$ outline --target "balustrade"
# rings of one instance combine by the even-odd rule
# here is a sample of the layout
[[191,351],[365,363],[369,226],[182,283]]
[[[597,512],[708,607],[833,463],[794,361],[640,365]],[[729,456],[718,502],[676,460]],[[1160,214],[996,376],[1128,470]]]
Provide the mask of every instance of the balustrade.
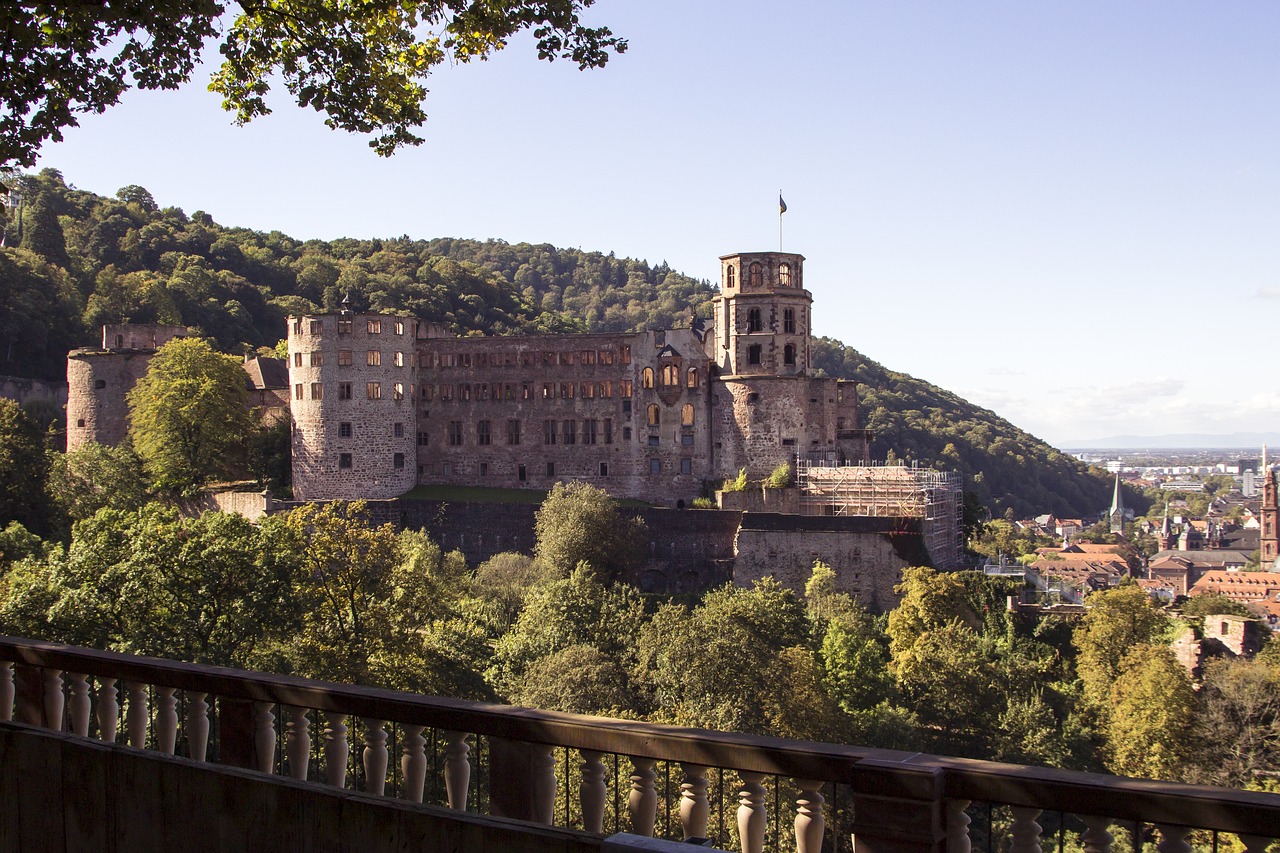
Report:
[[[121,721],[127,746],[172,755],[185,743],[185,758],[204,763],[212,752],[217,760],[299,780],[442,805],[460,811],[481,809],[549,824],[558,817],[587,832],[601,834],[611,825],[639,835],[715,839],[723,849],[735,842],[744,853],[791,849],[801,853],[863,849],[971,853],[970,804],[998,804],[1008,844],[987,837],[987,850],[1042,853],[1042,821],[1058,827],[1062,812],[1077,814],[1078,842],[1085,853],[1111,853],[1111,826],[1155,828],[1157,853],[1191,853],[1191,828],[1238,834],[1247,853],[1263,853],[1280,825],[1280,796],[829,745],[811,744],[439,699],[0,638],[0,722],[15,720],[115,743]],[[352,720],[363,730],[358,758],[363,782],[348,780]],[[400,758],[391,768],[388,739]],[[560,761],[568,778],[556,779]]]

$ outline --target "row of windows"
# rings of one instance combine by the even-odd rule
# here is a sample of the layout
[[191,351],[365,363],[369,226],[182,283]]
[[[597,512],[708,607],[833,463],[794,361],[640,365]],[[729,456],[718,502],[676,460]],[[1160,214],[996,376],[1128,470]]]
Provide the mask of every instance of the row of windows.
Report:
[[[543,445],[575,445],[579,443],[586,445],[612,444],[614,438],[613,419],[606,418],[602,420],[590,419],[582,420],[579,431],[579,421],[546,419],[543,424]],[[463,422],[454,420],[447,423],[447,444],[453,448],[465,445],[465,430]],[[481,420],[476,423],[475,442],[477,446],[489,446],[493,444],[494,432],[491,420]],[[508,446],[520,446],[523,440],[522,423],[519,419],[509,419],[506,423],[505,439]],[[417,435],[417,445],[424,446],[429,444],[429,434],[420,431]],[[631,429],[627,427],[623,431],[623,440],[630,440]]]
[[[760,287],[763,283],[763,265],[759,262],[752,262],[748,269],[748,284],[752,287]],[[791,268],[789,263],[783,262],[778,265],[778,283],[780,287],[791,287]],[[735,287],[736,271],[734,265],[729,265],[726,270],[726,288],[730,289]]]
[[608,381],[597,382],[527,383],[467,383],[434,385],[424,384],[421,388],[423,399],[429,401],[437,396],[440,401],[496,400],[571,399],[578,397],[585,399],[612,398],[616,390],[620,398],[631,399],[633,387],[631,379],[616,382]]
[[[662,459],[649,459],[649,473],[655,475],[663,473],[664,464]],[[686,475],[692,474],[692,458],[683,458],[679,460],[680,473]],[[453,463],[445,461],[440,464],[440,472],[443,477],[452,477],[454,473]],[[516,474],[518,482],[526,482],[528,478],[528,466],[524,464],[518,464]],[[598,463],[599,477],[609,477],[609,463],[603,461]],[[556,468],[554,462],[549,461],[545,463],[546,477],[556,477]],[[481,477],[488,475],[488,463],[482,461],[477,468]],[[418,468],[420,473],[425,474],[428,466],[423,465]]]
[[[351,350],[339,350],[337,356],[337,366],[351,366],[353,362],[353,354]],[[366,366],[380,366],[382,352],[377,350],[368,350],[366,354]],[[309,352],[309,365],[313,367],[323,367],[323,353],[319,351]],[[396,367],[403,367],[405,363],[404,353],[396,350],[392,355],[392,364]],[[303,368],[304,353],[295,351],[293,363],[294,367]]]
[[[681,409],[681,426],[695,426],[695,407],[691,404],[684,404]],[[659,406],[655,404],[647,405],[646,416],[648,426],[659,426],[661,423],[661,411]]]
[[[748,364],[753,365],[760,365],[762,362],[762,346],[758,344],[748,346],[747,357]],[[784,347],[783,358],[784,365],[796,365],[796,346],[789,344]]]
[[[657,373],[650,367],[645,367],[642,372],[642,387],[648,389],[654,388],[655,374],[660,384],[665,387],[680,385],[680,372],[678,366],[671,364],[661,366]],[[698,385],[698,371],[697,367],[691,367],[686,372],[685,378],[687,387],[695,389]]]
[[[382,384],[378,382],[367,382],[366,387],[366,398],[370,400],[382,400]],[[338,387],[338,400],[352,400],[354,396],[354,385],[350,382],[339,382]],[[404,383],[391,383],[391,395],[393,400],[400,401],[406,398],[406,387]],[[323,400],[323,386],[321,382],[310,383],[310,400]],[[296,383],[294,387],[294,399],[299,400],[304,400],[304,383]],[[407,394],[412,397],[413,385],[409,384]]]
[[[757,333],[763,330],[762,314],[760,308],[750,308],[747,312],[747,333]],[[794,308],[784,308],[783,313],[783,333],[794,334],[796,330],[796,314]]]
[[612,365],[616,363],[628,366],[631,362],[631,349],[629,345],[621,345],[616,352],[611,350],[537,351],[478,353],[448,353],[424,352],[420,359],[420,366],[425,368],[436,367],[447,368],[451,367],[478,368],[507,366],[544,367],[559,365]]
[[[349,316],[339,316],[336,321],[338,334],[350,334],[353,330],[354,320]],[[307,332],[312,335],[323,334],[325,323],[324,319],[310,319],[307,325]],[[366,319],[366,326],[367,334],[382,334],[382,324],[380,319]],[[395,335],[403,335],[405,326],[403,320],[393,320],[394,331]],[[300,318],[293,321],[293,333],[300,336],[303,332],[303,322]]]
[[[353,454],[349,453],[340,453],[338,459],[338,465],[339,469],[351,469],[353,466]],[[405,454],[397,452],[393,454],[392,461],[393,468],[398,470],[405,468]]]

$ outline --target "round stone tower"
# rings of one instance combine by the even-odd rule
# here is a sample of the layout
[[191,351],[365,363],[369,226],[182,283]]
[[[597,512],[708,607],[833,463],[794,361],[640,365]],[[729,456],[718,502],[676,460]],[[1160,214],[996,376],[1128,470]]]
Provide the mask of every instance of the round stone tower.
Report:
[[794,376],[808,373],[810,366],[810,317],[812,296],[803,286],[803,256],[794,253],[761,252],[722,255],[722,290],[715,304],[715,342],[712,354],[723,376]]
[[296,500],[393,498],[411,489],[416,483],[414,363],[417,322],[406,316],[341,313],[288,318],[288,343],[292,424],[293,489]]

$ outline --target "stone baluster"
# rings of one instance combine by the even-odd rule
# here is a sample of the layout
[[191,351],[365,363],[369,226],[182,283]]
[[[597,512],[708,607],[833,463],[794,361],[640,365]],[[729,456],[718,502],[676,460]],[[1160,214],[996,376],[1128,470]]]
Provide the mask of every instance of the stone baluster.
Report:
[[385,721],[372,718],[362,718],[365,731],[365,746],[363,754],[363,761],[366,779],[366,792],[381,795],[385,792],[386,775],[388,763],[388,754],[386,746],[387,734],[385,727]]
[[270,774],[275,771],[275,753],[277,738],[275,723],[274,703],[267,701],[257,701],[253,703],[254,765],[259,772]]
[[347,736],[348,729],[345,723],[345,715],[335,711],[325,711],[324,716],[325,723],[324,734],[325,778],[326,783],[337,788],[344,788],[349,752]]
[[295,779],[307,780],[311,743],[309,728],[308,709],[298,706],[288,705],[283,708],[287,717],[286,728],[286,754],[288,759],[290,776]]
[[76,673],[69,673],[71,698],[70,707],[71,731],[79,736],[87,737],[89,724],[91,716],[91,703],[87,675]]
[[15,690],[13,668],[12,662],[6,661],[0,661],[0,721],[7,722],[12,720],[15,696]]
[[1154,824],[1160,835],[1160,839],[1156,846],[1158,853],[1190,853],[1191,848],[1186,839],[1192,828],[1162,824]]
[[113,678],[100,678],[99,682],[98,699],[96,713],[100,739],[107,742],[115,742],[117,735],[119,713],[118,692],[116,687],[117,679]]
[[631,790],[628,799],[628,809],[634,834],[644,836],[652,836],[656,819],[657,797],[655,786],[656,774],[654,768],[656,763],[654,759],[630,756],[633,770],[630,776]]
[[603,762],[603,753],[583,750],[581,767],[580,798],[583,826],[586,831],[596,833],[603,833],[605,803],[607,790],[605,780],[605,768]]
[[821,853],[825,829],[824,804],[825,800],[821,793],[823,785],[821,781],[796,779],[795,783],[800,790],[797,800],[797,812],[794,825],[797,848],[797,853]]
[[426,727],[419,725],[407,725],[403,726],[404,735],[402,741],[401,771],[404,782],[404,799],[419,803],[423,801],[427,768],[427,762],[425,754],[425,739],[422,733]]
[[1237,835],[1245,848],[1246,853],[1265,853],[1273,839],[1265,836],[1245,835]]
[[1109,853],[1114,836],[1108,831],[1113,819],[1103,816],[1088,816],[1083,815],[1079,817],[1087,829],[1081,834],[1081,843],[1085,853]]
[[533,773],[533,798],[534,820],[550,826],[554,822],[555,802],[558,788],[555,772],[555,762],[554,747],[540,744],[530,744]]
[[967,800],[946,800],[946,845],[947,853],[970,853],[971,847],[971,841],[968,828],[971,822],[966,810],[971,802]]
[[210,723],[208,714],[209,706],[207,699],[208,694],[204,692],[187,692],[187,717],[186,724],[189,754],[192,759],[199,762],[206,762]]
[[176,688],[156,686],[155,691],[157,708],[155,725],[157,746],[158,750],[165,754],[174,755],[176,747],[178,715],[177,711]]
[[1013,818],[1011,830],[1012,841],[1009,853],[1041,853],[1040,838],[1043,829],[1036,820],[1041,813],[1041,809],[1022,807],[1010,807]]
[[149,716],[147,698],[147,684],[132,682],[125,682],[125,691],[127,699],[126,720],[126,729],[129,745],[138,748],[146,748]]
[[56,731],[62,731],[65,700],[63,689],[62,670],[52,669],[42,669],[42,696],[46,727]]
[[764,777],[762,773],[738,771],[743,783],[739,791],[739,806],[737,812],[737,819],[741,843],[742,853],[762,853],[767,822],[765,788],[761,783]]
[[684,838],[707,838],[709,807],[707,794],[708,784],[706,776],[707,767],[695,764],[681,763],[683,778],[680,786],[681,790],[679,811]]
[[467,742],[468,734],[460,731],[442,731],[446,742],[445,751],[444,773],[448,807],[458,811],[466,811],[471,769],[468,757],[470,747]]

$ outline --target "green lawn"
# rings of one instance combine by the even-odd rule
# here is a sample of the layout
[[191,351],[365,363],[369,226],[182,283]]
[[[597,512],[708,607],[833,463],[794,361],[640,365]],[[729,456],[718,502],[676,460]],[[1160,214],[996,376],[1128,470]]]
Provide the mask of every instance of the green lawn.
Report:
[[[541,504],[547,496],[547,492],[543,490],[472,486],[434,485],[420,485],[401,496],[405,499],[414,499],[464,503]],[[632,499],[619,500],[619,506],[636,508],[650,506],[645,502]]]

